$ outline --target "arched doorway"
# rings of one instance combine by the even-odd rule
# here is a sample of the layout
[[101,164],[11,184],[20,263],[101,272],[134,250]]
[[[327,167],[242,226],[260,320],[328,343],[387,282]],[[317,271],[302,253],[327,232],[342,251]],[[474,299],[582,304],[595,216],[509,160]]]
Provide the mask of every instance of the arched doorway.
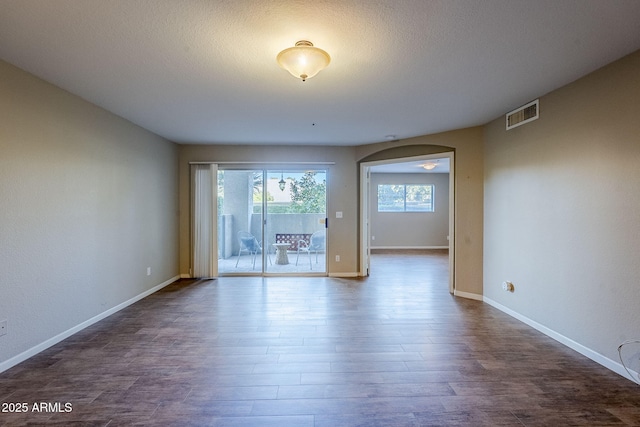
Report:
[[360,215],[359,228],[359,263],[360,275],[367,277],[370,273],[370,265],[372,240],[371,231],[372,204],[371,195],[371,170],[381,165],[404,164],[427,162],[436,159],[446,159],[449,166],[448,207],[448,217],[449,279],[449,292],[453,294],[455,287],[454,267],[455,255],[455,228],[454,224],[455,200],[454,194],[455,170],[455,150],[449,147],[430,145],[413,145],[391,148],[374,153],[364,158],[359,161],[359,191],[360,195],[359,210]]

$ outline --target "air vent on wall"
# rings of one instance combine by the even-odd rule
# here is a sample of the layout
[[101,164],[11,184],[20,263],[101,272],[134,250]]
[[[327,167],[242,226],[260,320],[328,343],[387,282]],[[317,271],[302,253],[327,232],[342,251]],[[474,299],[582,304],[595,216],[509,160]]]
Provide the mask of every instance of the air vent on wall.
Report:
[[506,114],[506,130],[509,130],[513,128],[524,124],[530,122],[539,118],[539,100],[537,99],[521,107]]

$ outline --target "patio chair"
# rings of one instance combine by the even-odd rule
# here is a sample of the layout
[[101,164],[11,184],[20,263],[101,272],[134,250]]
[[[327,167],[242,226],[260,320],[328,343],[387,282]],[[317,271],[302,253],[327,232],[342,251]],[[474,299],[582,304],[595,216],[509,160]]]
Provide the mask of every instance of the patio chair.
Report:
[[[258,253],[262,253],[262,247],[260,242],[251,233],[244,231],[239,231],[237,235],[240,246],[236,263],[236,269],[243,251],[247,253],[252,256],[252,269],[255,269],[255,263],[256,257]],[[268,252],[268,259],[271,264],[270,254]]]
[[309,257],[310,268],[312,271],[311,252],[315,252],[316,258],[316,263],[318,263],[318,253],[325,250],[326,234],[326,230],[322,229],[313,233],[310,237],[309,244],[304,240],[299,240],[298,245],[296,261],[296,265],[298,265],[299,256],[301,252],[306,252]]

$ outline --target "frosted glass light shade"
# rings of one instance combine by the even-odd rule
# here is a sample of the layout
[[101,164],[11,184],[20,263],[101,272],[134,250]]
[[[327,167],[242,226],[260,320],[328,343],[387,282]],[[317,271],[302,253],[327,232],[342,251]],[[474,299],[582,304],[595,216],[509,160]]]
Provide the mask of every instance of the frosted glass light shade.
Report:
[[316,47],[310,42],[302,40],[296,43],[295,47],[288,48],[282,51],[278,54],[276,59],[280,66],[297,78],[299,78],[303,81],[314,76],[320,71],[328,66],[330,62],[330,57],[328,53],[323,50]]
[[437,161],[436,163],[432,162],[429,162],[422,165],[421,165],[424,169],[428,170],[432,170],[438,165]]

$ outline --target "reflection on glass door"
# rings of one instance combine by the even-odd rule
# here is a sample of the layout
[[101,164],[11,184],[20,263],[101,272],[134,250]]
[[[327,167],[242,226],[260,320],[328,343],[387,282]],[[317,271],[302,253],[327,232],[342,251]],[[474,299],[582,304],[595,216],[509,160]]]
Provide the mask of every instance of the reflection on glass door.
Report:
[[322,274],[326,273],[326,170],[233,170],[218,170],[218,269],[220,274]]
[[265,240],[271,248],[271,260],[265,264],[266,272],[275,274],[300,273],[326,273],[326,170],[267,170],[265,186],[266,202],[266,219]]

